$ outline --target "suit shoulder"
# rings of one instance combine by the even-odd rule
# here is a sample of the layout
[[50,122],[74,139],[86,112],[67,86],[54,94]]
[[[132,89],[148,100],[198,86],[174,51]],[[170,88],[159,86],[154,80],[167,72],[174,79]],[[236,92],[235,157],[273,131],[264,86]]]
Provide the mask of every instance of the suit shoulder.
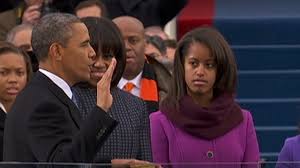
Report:
[[44,93],[50,92],[46,87],[34,84],[35,83],[28,83],[25,88],[21,91],[17,98],[28,99],[30,96],[30,99],[37,99],[41,100],[47,97],[50,94],[46,94]]
[[53,108],[56,107],[52,105],[56,104],[55,105],[61,104],[58,101],[57,97],[51,92],[48,87],[42,84],[44,83],[40,83],[36,81],[30,81],[26,86],[19,94],[16,99],[14,104],[13,109],[19,109],[16,111],[22,111],[25,109],[29,111],[32,109],[44,107],[49,107]]

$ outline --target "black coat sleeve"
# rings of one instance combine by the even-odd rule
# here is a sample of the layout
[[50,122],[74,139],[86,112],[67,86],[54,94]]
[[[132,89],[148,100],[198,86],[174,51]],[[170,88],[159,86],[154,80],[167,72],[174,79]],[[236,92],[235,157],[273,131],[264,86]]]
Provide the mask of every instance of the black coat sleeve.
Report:
[[31,115],[28,122],[29,144],[35,157],[41,162],[86,162],[84,163],[92,162],[98,148],[108,136],[117,124],[117,122],[111,118],[108,114],[99,108],[95,108],[90,114],[87,120],[82,123],[79,130],[75,130],[70,117],[66,113],[67,107],[64,108],[54,103],[52,104],[40,104],[35,111]]
[[159,8],[160,18],[161,16],[160,23],[161,25],[165,25],[172,19],[179,14],[180,11],[185,7],[188,2],[188,0],[156,0],[160,2]]

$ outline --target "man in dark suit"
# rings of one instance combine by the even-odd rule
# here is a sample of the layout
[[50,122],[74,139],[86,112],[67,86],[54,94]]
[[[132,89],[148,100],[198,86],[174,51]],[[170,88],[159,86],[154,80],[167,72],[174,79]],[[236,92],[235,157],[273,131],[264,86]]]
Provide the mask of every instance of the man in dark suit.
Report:
[[171,79],[171,75],[169,72],[164,66],[153,59],[149,58],[146,58],[145,53],[146,37],[145,39],[144,28],[143,23],[137,19],[133,17],[127,16],[121,16],[112,20],[117,25],[121,32],[125,44],[126,52],[126,64],[124,72],[122,77],[118,84],[118,87],[142,99],[147,103],[147,107],[150,112],[158,111],[159,103],[164,98],[167,93],[169,86],[169,82]]
[[2,162],[3,156],[2,156],[3,154],[3,145],[4,129],[4,125],[6,117],[6,112],[4,111],[4,107],[0,101],[0,153],[1,151],[0,155],[0,159]]
[[[110,93],[110,83],[116,62],[113,60],[104,76],[97,86],[97,105],[92,111],[83,123],[80,119],[79,112],[76,106],[76,96],[74,100],[71,88],[76,83],[89,80],[90,76],[90,68],[94,62],[95,53],[89,42],[89,34],[85,25],[75,16],[68,14],[61,14],[55,13],[44,16],[34,27],[32,34],[32,47],[39,61],[40,68],[32,80],[17,98],[14,105],[7,117],[4,133],[4,161],[32,162],[95,162],[94,157],[98,149],[118,123],[106,113],[112,104],[112,97]],[[109,158],[105,161],[110,162]]]

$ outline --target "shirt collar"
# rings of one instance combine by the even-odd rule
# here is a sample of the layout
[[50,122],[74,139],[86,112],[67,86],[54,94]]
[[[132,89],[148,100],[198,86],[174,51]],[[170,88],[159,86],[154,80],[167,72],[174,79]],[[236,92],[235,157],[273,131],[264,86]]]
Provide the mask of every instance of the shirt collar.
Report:
[[63,79],[56,75],[48,71],[43,69],[39,69],[39,71],[45,75],[59,87],[60,87],[71,100],[72,97],[72,92],[70,87]]
[[0,102],[0,107],[6,114],[7,112],[3,104]]
[[124,86],[129,82],[133,83],[134,84],[136,88],[140,89],[140,83],[142,76],[142,72],[144,71],[141,71],[134,79],[130,80],[128,80],[122,77],[119,82],[118,85],[119,88],[122,89],[123,89]]

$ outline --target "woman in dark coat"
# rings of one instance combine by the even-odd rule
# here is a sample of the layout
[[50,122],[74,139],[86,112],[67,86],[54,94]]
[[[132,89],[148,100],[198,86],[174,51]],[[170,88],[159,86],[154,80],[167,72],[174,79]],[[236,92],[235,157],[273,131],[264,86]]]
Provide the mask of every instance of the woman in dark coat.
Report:
[[3,146],[3,142],[4,124],[6,116],[6,113],[10,111],[18,93],[23,89],[29,80],[31,76],[32,72],[30,60],[29,56],[27,54],[8,42],[0,42],[0,160],[2,160]]

